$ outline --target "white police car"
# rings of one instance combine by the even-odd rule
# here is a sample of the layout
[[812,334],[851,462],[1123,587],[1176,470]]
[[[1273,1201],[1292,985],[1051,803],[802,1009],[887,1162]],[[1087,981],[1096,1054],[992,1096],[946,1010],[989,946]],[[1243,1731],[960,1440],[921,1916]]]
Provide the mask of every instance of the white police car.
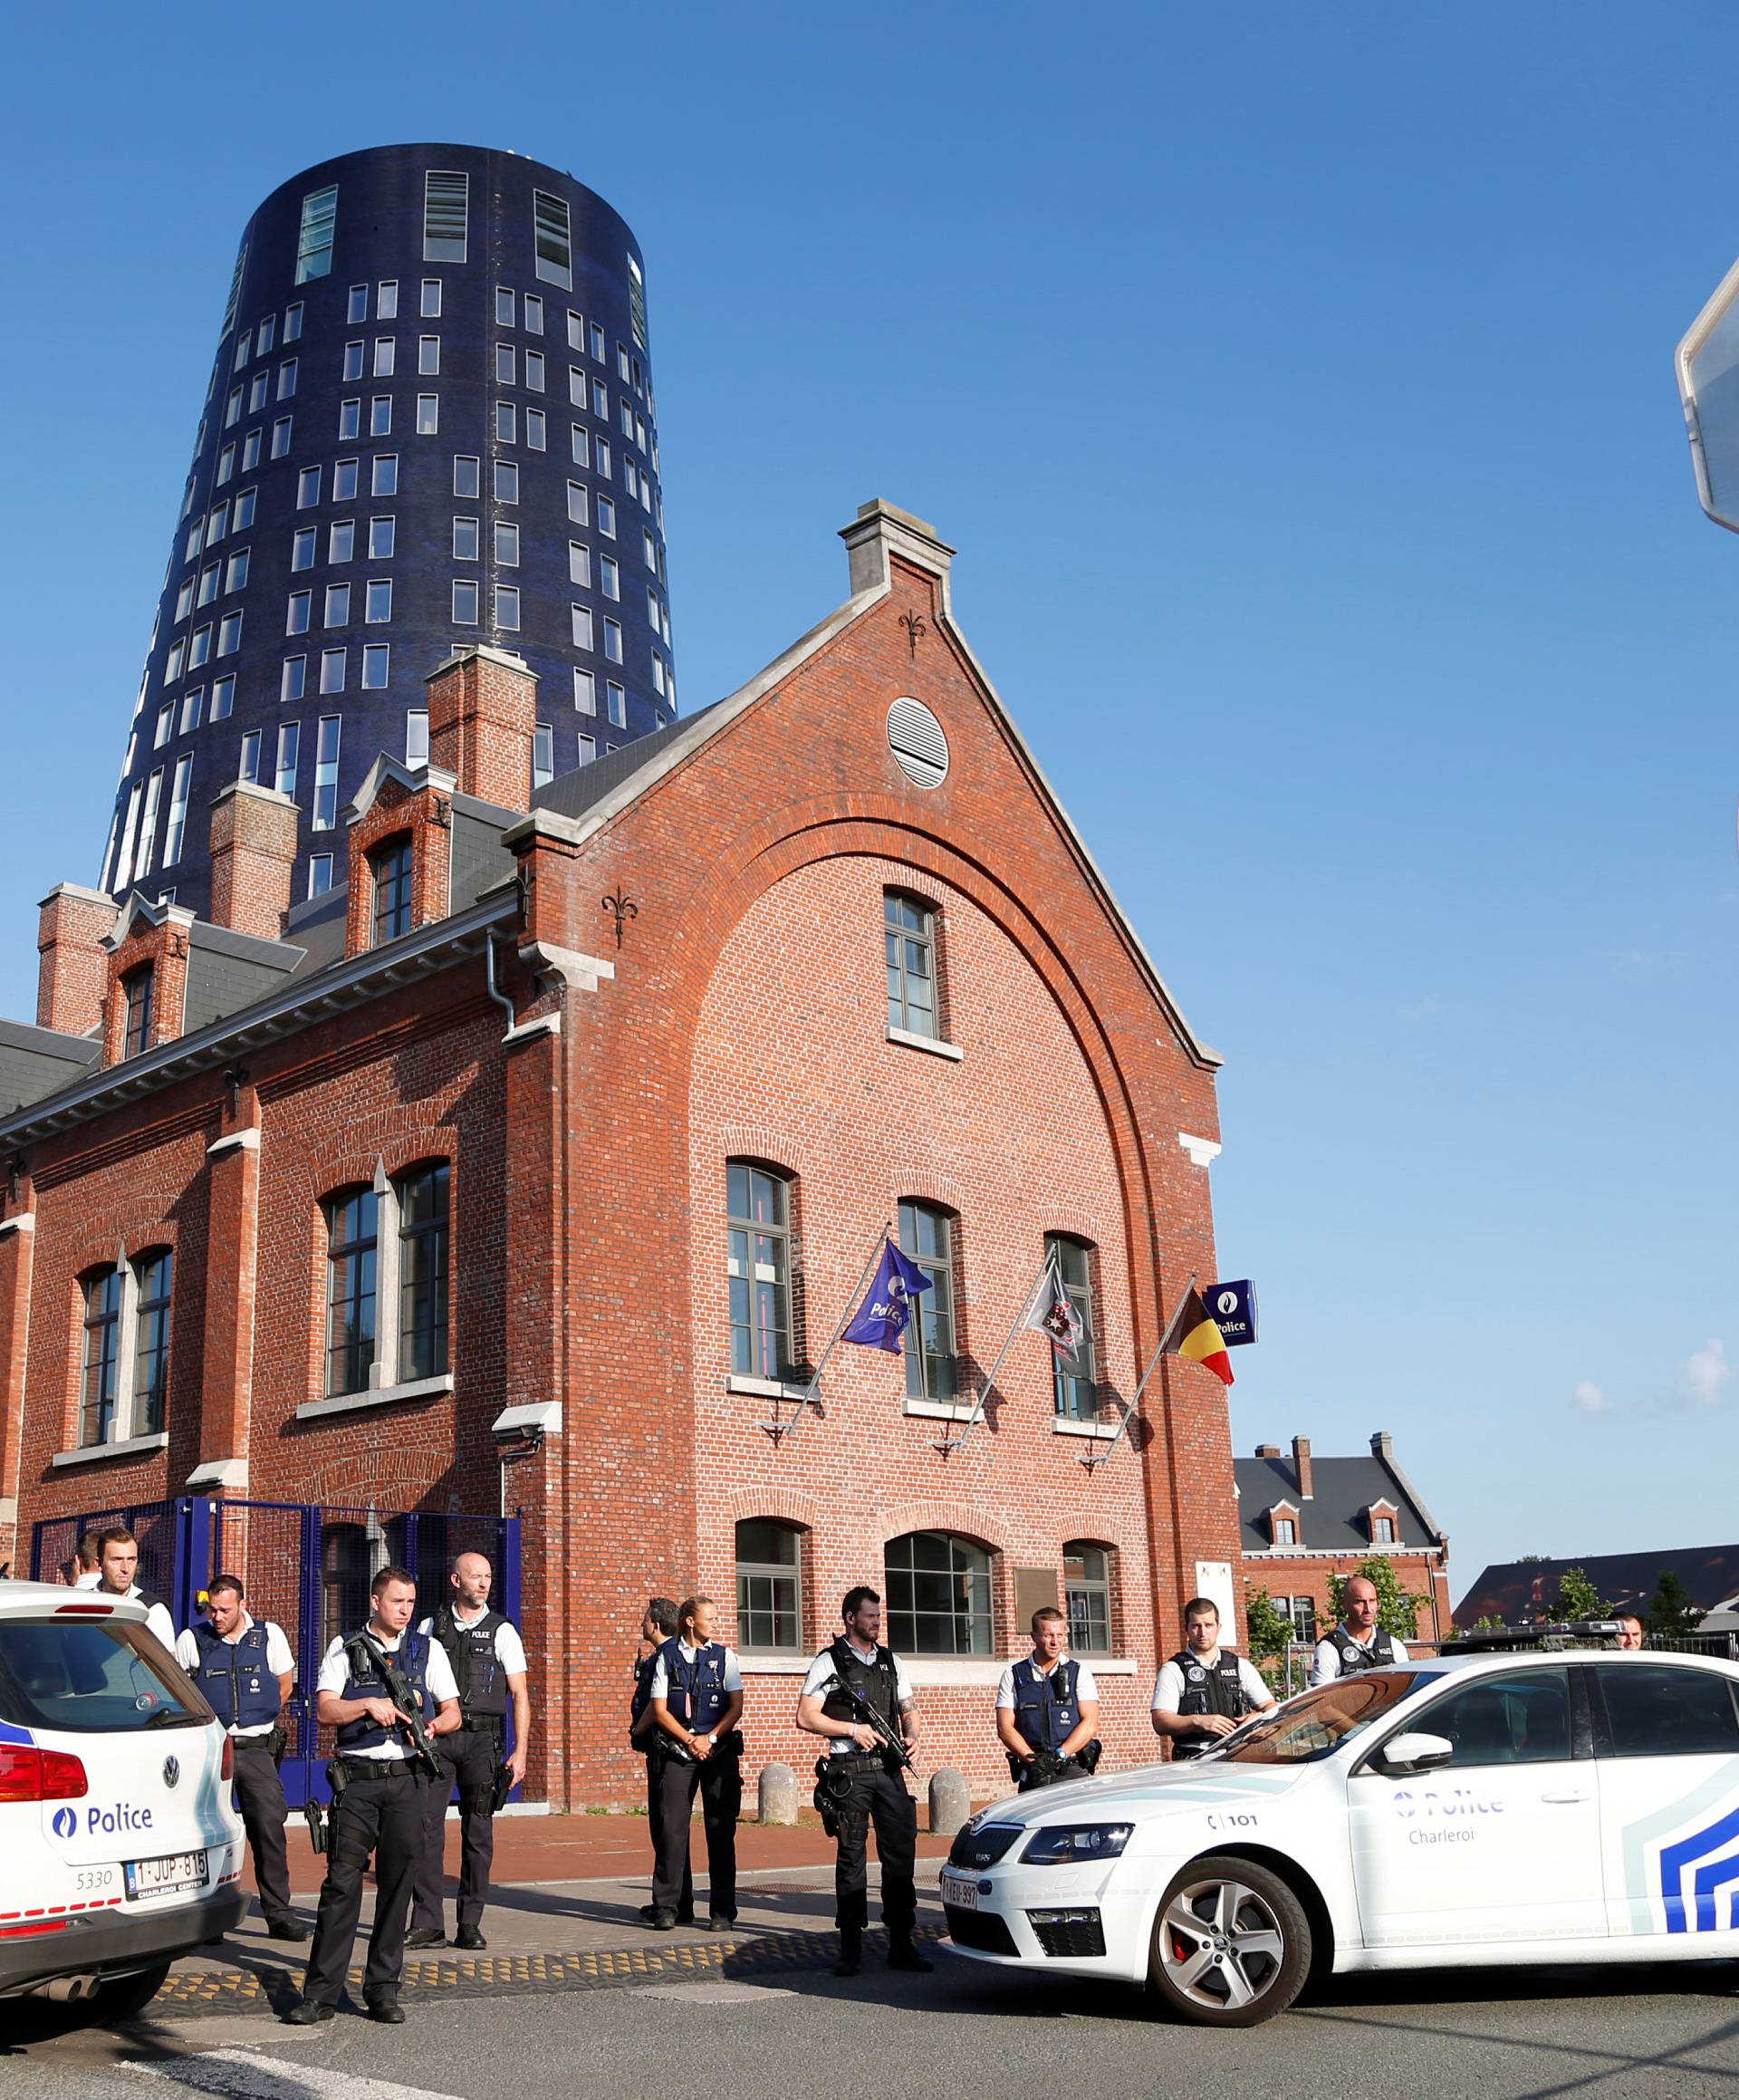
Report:
[[1333,1681],[1252,1720],[1207,1758],[1038,1790],[983,1811],[958,1835],[940,1883],[953,1951],[983,1961],[1148,1984],[1181,2016],[1209,2026],[1252,2026],[1288,2007],[1310,1972],[1698,1959],[1739,1956],[1739,1664],[1699,1657],[1582,1650],[1429,1660]]
[[98,2017],[125,2017],[150,2001],[174,1958],[229,1930],[245,1912],[243,1829],[231,1804],[229,1739],[201,1695],[146,1626],[146,1607],[136,1602],[47,1585],[0,1582],[0,1999],[27,1993],[64,2000],[89,2000]]

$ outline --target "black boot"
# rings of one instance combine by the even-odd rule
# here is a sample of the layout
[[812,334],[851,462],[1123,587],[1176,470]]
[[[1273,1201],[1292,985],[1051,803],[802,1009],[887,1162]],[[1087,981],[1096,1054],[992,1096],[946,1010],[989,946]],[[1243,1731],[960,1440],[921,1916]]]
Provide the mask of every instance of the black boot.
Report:
[[840,1933],[840,1951],[832,1969],[833,1975],[841,1978],[854,1977],[859,1974],[861,1962],[861,1928],[854,1926],[841,1926]]
[[891,1970],[918,1973],[929,1973],[934,1971],[934,1963],[917,1951],[909,1936],[895,1937],[890,1943],[887,1965]]

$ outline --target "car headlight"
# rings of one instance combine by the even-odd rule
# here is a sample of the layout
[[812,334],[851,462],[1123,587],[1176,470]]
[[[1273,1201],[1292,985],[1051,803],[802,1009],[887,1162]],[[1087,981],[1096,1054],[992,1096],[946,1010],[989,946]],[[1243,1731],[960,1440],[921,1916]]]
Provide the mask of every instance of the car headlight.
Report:
[[1088,1864],[1120,1856],[1134,1831],[1129,1822],[1047,1826],[1040,1828],[1030,1840],[1021,1856],[1023,1864]]

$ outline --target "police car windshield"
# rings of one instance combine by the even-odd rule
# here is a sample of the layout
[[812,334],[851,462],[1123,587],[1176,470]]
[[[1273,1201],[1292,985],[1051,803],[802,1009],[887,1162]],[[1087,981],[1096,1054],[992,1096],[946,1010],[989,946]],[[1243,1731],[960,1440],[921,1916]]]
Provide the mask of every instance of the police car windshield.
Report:
[[203,1725],[210,1711],[180,1670],[139,1624],[120,1621],[0,1619],[0,1719],[15,1726],[72,1732],[126,1732],[171,1725]]
[[1303,1693],[1249,1722],[1226,1741],[1228,1747],[1200,1760],[1204,1764],[1215,1758],[1257,1764],[1288,1764],[1311,1761],[1332,1753],[1377,1722],[1417,1684],[1418,1673],[1408,1671],[1371,1671],[1336,1680]]

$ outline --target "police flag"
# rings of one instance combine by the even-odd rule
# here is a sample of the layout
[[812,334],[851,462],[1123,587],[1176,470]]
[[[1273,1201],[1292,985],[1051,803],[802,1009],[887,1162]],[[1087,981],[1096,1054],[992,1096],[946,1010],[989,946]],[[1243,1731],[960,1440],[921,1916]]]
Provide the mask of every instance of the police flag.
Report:
[[885,1242],[882,1256],[864,1301],[843,1332],[843,1340],[898,1353],[903,1349],[903,1337],[912,1312],[911,1295],[932,1287],[923,1270],[905,1256],[889,1237]]
[[1037,1293],[1023,1324],[1046,1334],[1063,1369],[1072,1373],[1083,1373],[1082,1346],[1086,1334],[1083,1318],[1062,1284],[1054,1256],[1045,1267]]

